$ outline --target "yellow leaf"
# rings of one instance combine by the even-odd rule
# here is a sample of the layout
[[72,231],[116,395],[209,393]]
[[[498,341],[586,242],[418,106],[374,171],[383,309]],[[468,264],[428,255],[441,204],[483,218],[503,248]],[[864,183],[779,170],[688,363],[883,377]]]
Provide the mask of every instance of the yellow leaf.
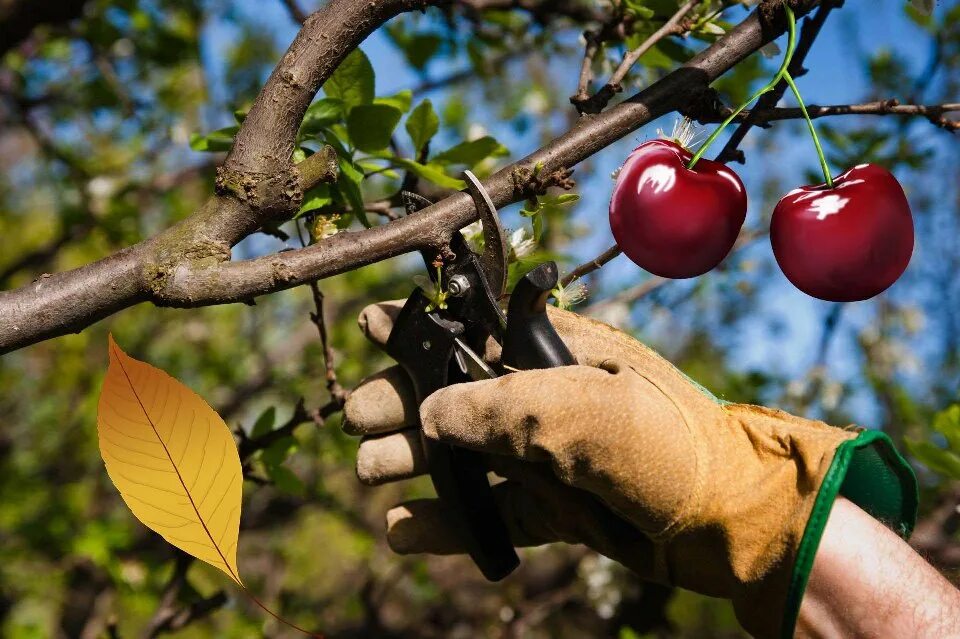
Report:
[[174,546],[222,570],[241,586],[236,560],[242,492],[242,472],[238,452],[230,430],[219,415],[199,396],[160,369],[129,357],[116,344],[111,335],[109,339],[110,361],[98,404],[98,434],[100,450],[109,476],[136,517]]

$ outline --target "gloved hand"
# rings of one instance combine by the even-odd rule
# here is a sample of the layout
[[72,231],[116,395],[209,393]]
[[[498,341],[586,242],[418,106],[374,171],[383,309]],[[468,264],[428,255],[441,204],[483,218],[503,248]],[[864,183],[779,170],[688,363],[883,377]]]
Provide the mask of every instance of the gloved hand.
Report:
[[[812,561],[833,500],[839,491],[907,534],[915,517],[916,488],[911,471],[880,433],[837,428],[772,409],[718,401],[649,348],[613,328],[571,313],[551,309],[550,319],[578,361],[576,366],[512,373],[496,379],[455,385],[432,394],[418,410],[410,382],[399,367],[390,368],[362,382],[346,402],[344,429],[362,436],[356,468],[362,482],[376,485],[428,472],[417,428],[419,420],[427,437],[485,452],[491,470],[508,479],[493,489],[516,546],[555,542],[582,543],[636,571],[641,577],[732,600],[742,625],[755,636],[791,635]],[[388,540],[395,552],[448,554],[464,551],[437,500],[416,500],[387,512]],[[382,347],[402,303],[390,302],[366,307],[358,322],[368,338]],[[496,366],[499,352],[492,340],[484,356]]]

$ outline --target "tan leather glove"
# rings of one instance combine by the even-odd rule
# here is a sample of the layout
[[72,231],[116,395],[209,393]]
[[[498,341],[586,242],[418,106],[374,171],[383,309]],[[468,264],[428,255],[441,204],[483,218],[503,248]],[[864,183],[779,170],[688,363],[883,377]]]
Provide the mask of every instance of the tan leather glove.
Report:
[[[423,430],[431,438],[485,452],[492,470],[508,479],[494,489],[516,546],[555,542],[582,543],[626,565],[645,578],[732,600],[739,619],[746,629],[758,637],[790,636],[819,539],[838,491],[907,535],[916,515],[916,485],[911,471],[881,433],[837,428],[763,407],[720,402],[643,344],[608,326],[567,312],[552,310],[550,318],[580,365],[514,373],[495,379],[451,386],[430,396],[418,410]],[[396,366],[366,380],[351,394],[345,409],[345,430],[362,436],[356,468],[361,481],[373,485],[427,472],[417,430],[418,412],[412,389],[402,370]],[[387,514],[388,541],[396,552],[462,553],[463,549],[436,500],[419,500],[396,507]],[[401,303],[385,303],[366,308],[360,316],[360,326],[373,342],[384,345]],[[485,356],[496,364],[495,344]]]

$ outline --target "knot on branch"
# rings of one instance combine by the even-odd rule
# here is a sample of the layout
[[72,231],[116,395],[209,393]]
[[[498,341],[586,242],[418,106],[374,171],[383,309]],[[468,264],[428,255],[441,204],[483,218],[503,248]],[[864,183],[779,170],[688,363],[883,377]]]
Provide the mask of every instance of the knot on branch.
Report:
[[580,114],[598,114],[604,109],[612,98],[618,93],[622,92],[623,88],[620,83],[612,84],[607,83],[592,96],[575,95],[570,98],[570,102],[574,105]]
[[680,109],[680,114],[690,119],[703,124],[716,121],[724,115],[725,108],[718,92],[711,87],[700,87],[697,93],[691,97],[686,106]]
[[168,284],[178,268],[187,265],[203,268],[230,261],[231,257],[231,246],[225,242],[193,237],[190,229],[174,227],[167,233],[182,232],[183,236],[179,240],[171,234],[165,242],[158,243],[154,257],[143,266],[143,280],[150,292],[155,304],[161,307],[165,303]]
[[236,171],[222,166],[217,169],[215,188],[217,195],[233,197],[261,214],[266,219],[284,219],[289,217],[301,206],[303,199],[303,192],[298,171],[292,166],[286,170],[272,175]]
[[532,168],[526,165],[521,165],[514,168],[510,175],[513,183],[514,193],[521,199],[530,199],[540,195],[545,195],[548,188],[555,186],[567,190],[574,188],[576,184],[572,177],[573,169],[562,167],[548,173],[536,167]]
[[[784,4],[790,7],[794,12],[798,18],[805,14],[815,3],[808,0],[761,0],[757,10],[759,15],[760,22],[764,35],[768,34],[772,30],[778,33],[785,31],[787,27],[786,15],[782,8]],[[824,0],[825,3],[829,3],[829,0]]]

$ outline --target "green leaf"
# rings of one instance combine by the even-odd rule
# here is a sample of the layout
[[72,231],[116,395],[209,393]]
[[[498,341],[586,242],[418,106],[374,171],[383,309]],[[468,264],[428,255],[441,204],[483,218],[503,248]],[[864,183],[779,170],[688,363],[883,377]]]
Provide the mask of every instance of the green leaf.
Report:
[[933,421],[933,428],[938,432],[943,435],[947,442],[950,449],[960,454],[960,405],[955,404],[936,414]]
[[341,100],[347,111],[358,105],[369,104],[373,101],[375,90],[375,78],[373,68],[369,60],[362,50],[358,48],[352,51],[343,61],[323,86],[325,94],[329,97]]
[[344,104],[340,99],[329,98],[322,98],[314,102],[307,110],[300,128],[300,136],[314,136],[324,128],[343,119]]
[[405,113],[410,110],[412,103],[412,91],[409,89],[405,89],[391,96],[379,97],[374,100],[374,104],[384,104],[398,109],[402,112]]
[[413,111],[407,119],[405,127],[410,137],[414,147],[415,154],[419,154],[424,147],[437,132],[439,129],[439,119],[433,108],[431,101],[425,98]]
[[260,457],[261,461],[268,470],[281,464],[289,455],[292,451],[296,449],[299,443],[295,437],[288,435],[274,442],[268,447],[261,452]]
[[384,104],[357,105],[350,112],[347,119],[347,127],[350,138],[356,148],[366,152],[372,152],[387,148],[389,146],[392,134],[402,115],[402,111],[395,107]]
[[445,173],[442,166],[434,164],[423,164],[403,158],[392,158],[393,163],[412,172],[419,177],[427,180],[442,187],[454,190],[461,190],[465,187],[465,183],[461,180],[450,176]]
[[233,144],[234,138],[239,129],[239,126],[232,126],[217,130],[206,135],[196,134],[191,134],[189,143],[191,148],[195,151],[208,152],[216,152],[229,151]]
[[410,37],[403,48],[403,51],[409,63],[417,70],[423,70],[429,61],[439,50],[443,42],[442,38],[437,35],[436,34],[421,34]]
[[632,14],[638,18],[646,20],[652,18],[655,14],[654,10],[646,6],[639,0],[624,0],[624,6],[627,12]]
[[257,438],[274,429],[276,411],[275,407],[271,406],[261,413],[251,430],[250,435],[251,438]]
[[298,476],[285,466],[281,465],[267,467],[267,473],[269,478],[278,489],[285,493],[296,495],[303,495],[305,492],[305,486]]
[[394,169],[386,169],[381,165],[373,161],[360,159],[355,162],[356,166],[368,174],[375,172],[388,178],[393,179],[399,179],[399,175]]
[[360,185],[364,177],[362,172],[350,161],[342,157],[338,160],[340,171],[336,186],[340,193],[349,204],[353,212],[366,228],[371,226],[366,214]]
[[555,203],[559,205],[575,202],[579,200],[580,196],[578,194],[568,193],[564,193],[566,194],[561,194],[556,197]]
[[949,479],[960,479],[960,456],[950,451],[941,448],[930,442],[905,439],[905,443],[910,454],[923,464],[935,472]]
[[306,193],[302,204],[295,218],[310,211],[318,209],[331,204],[333,200],[329,184],[321,184]]
[[502,156],[508,153],[507,149],[491,136],[485,136],[475,140],[461,143],[436,155],[431,161],[440,164],[461,164],[471,168],[488,157],[495,156]]
[[539,243],[543,234],[544,228],[544,215],[540,214],[536,214],[532,216],[532,220],[533,235],[534,241]]
[[557,256],[551,253],[546,252],[542,252],[523,257],[511,263],[508,268],[508,274],[506,287],[508,291],[512,290],[523,276],[537,266],[548,261],[555,260],[556,262]]

